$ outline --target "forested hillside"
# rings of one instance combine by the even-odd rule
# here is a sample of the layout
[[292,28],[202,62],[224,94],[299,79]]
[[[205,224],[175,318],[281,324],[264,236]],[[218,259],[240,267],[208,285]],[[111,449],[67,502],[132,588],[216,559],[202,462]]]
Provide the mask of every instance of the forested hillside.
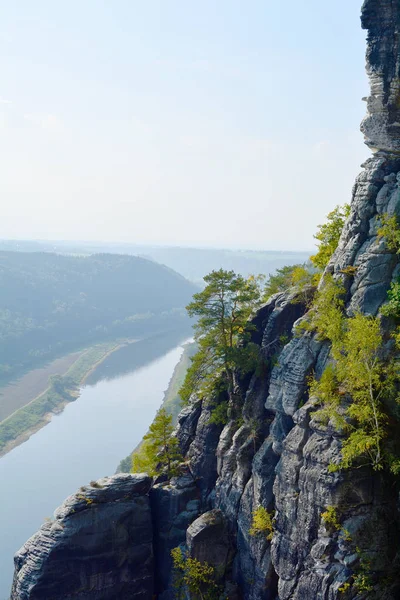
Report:
[[196,290],[195,286],[171,269],[142,258],[132,256],[104,254],[81,257],[42,253],[0,252],[0,381],[8,379],[21,371],[63,352],[97,341],[118,337],[132,337],[153,332],[164,327],[173,327],[186,320],[184,308]]
[[140,256],[168,266],[196,284],[203,285],[203,277],[213,270],[222,268],[226,270],[232,270],[246,277],[252,274],[261,273],[267,276],[273,274],[276,270],[288,265],[302,264],[308,259],[310,252],[233,250],[229,249],[174,247],[128,244],[56,241],[0,240],[0,250],[47,252],[55,252],[63,254],[75,254],[86,255],[98,253],[116,253]]

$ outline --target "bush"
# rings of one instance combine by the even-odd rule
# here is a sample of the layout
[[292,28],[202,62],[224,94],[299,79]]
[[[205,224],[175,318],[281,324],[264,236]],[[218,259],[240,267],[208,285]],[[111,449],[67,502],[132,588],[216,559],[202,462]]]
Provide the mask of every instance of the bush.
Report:
[[319,241],[318,250],[316,254],[310,258],[315,267],[324,270],[338,245],[341,233],[346,219],[350,213],[350,205],[346,204],[343,206],[337,206],[333,211],[328,214],[326,223],[319,225],[317,233],[314,237]]
[[250,535],[255,536],[255,535],[264,534],[267,540],[270,541],[272,540],[274,528],[273,523],[273,513],[269,513],[264,507],[261,506],[253,511],[251,527],[249,531]]
[[337,508],[331,505],[328,505],[325,511],[321,514],[321,518],[322,518],[327,528],[335,531],[339,531],[341,529],[341,525],[339,520]]
[[174,586],[178,599],[186,598],[185,589],[189,592],[191,600],[217,600],[220,596],[221,591],[219,586],[215,583],[215,570],[212,566],[205,562],[201,562],[195,558],[185,555],[180,547],[176,547],[171,550],[171,554],[173,561]]

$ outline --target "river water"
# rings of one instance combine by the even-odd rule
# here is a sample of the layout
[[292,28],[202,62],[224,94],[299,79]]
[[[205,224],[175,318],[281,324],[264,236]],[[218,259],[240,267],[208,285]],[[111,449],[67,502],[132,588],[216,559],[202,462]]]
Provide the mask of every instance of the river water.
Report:
[[67,496],[77,491],[79,487],[101,477],[114,474],[120,460],[126,457],[141,440],[161,403],[173,371],[183,352],[182,342],[189,336],[185,333],[159,336],[121,348],[102,363],[88,379],[78,400],[66,406],[61,414],[53,417],[51,422],[25,442],[0,459],[0,600],[5,600],[9,598],[13,572],[13,555],[53,512]]

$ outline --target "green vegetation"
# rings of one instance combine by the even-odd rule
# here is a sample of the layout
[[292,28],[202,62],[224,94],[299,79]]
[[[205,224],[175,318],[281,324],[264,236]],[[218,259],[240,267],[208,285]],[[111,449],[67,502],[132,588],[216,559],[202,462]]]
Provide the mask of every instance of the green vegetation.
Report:
[[140,447],[132,456],[132,472],[137,473],[146,472],[153,476],[165,471],[168,477],[172,477],[176,472],[177,465],[183,460],[182,456],[180,452],[177,438],[173,434],[172,415],[168,415],[165,409],[161,408],[158,412],[153,422],[150,426],[149,431],[143,438],[143,442]]
[[392,317],[398,321],[400,318],[400,279],[392,283],[389,291],[388,292],[388,302],[381,307],[381,314],[388,317]]
[[341,528],[341,524],[339,520],[337,508],[329,504],[326,509],[321,515],[326,527],[334,531],[339,531]]
[[343,528],[340,519],[338,508],[329,504],[321,515],[321,517],[327,529],[330,531],[331,535],[335,534],[339,534],[342,540],[351,545],[354,553],[358,555],[358,560],[356,564],[353,568],[353,572],[348,581],[343,583],[339,590],[343,594],[353,589],[358,593],[365,594],[367,598],[369,593],[373,591],[372,578],[372,569],[371,560],[367,558],[358,546],[354,545],[352,538],[348,530]]
[[220,401],[217,405],[212,407],[212,413],[208,423],[220,426],[225,426],[228,421],[228,401]]
[[[318,240],[318,250],[316,254],[310,257],[311,265],[306,263],[302,264],[296,264],[282,267],[270,276],[265,287],[263,299],[266,300],[273,294],[286,291],[291,288],[293,288],[300,292],[299,301],[303,301],[308,305],[312,297],[309,292],[309,287],[318,285],[322,273],[336,249],[338,245],[341,233],[344,223],[350,212],[350,206],[346,204],[342,207],[338,206],[331,212],[327,216],[327,220],[324,224],[319,225],[317,233],[314,237]],[[354,275],[356,269],[350,265],[344,272]],[[303,295],[302,296],[302,292],[307,292]]]
[[22,408],[0,423],[0,453],[6,445],[6,444],[14,440],[24,432],[29,429],[35,428],[43,421],[43,417],[48,413],[56,410],[63,402],[74,401],[77,395],[75,382],[70,377],[52,376],[49,380],[50,386],[48,390],[38,398],[26,406]]
[[321,270],[324,270],[338,245],[341,233],[346,219],[350,213],[350,205],[346,204],[343,206],[337,206],[333,211],[328,214],[326,222],[318,227],[317,233],[314,237],[319,242],[318,249],[316,255],[309,257],[314,266]]
[[118,347],[119,342],[110,342],[97,345],[87,350],[70,368],[64,376],[56,375],[49,377],[49,388],[37,398],[11,415],[0,423],[0,453],[7,444],[15,440],[25,432],[39,427],[48,413],[57,411],[65,402],[74,401],[78,395],[77,389],[89,371],[108,354]]
[[293,285],[293,274],[296,269],[301,267],[301,265],[292,265],[290,266],[285,266],[277,270],[276,273],[270,276],[266,284],[264,291],[264,298],[267,299],[271,296],[277,293],[285,291]]
[[261,291],[259,279],[254,277],[246,279],[232,271],[220,270],[211,273],[204,278],[206,285],[204,290],[194,295],[193,300],[187,307],[189,316],[198,318],[194,328],[198,351],[192,358],[192,363],[187,372],[180,394],[183,401],[187,402],[192,394],[208,395],[217,383],[224,386],[230,395],[234,392],[234,370],[246,372],[254,368],[257,357],[257,347],[249,342],[251,330],[248,320],[252,312],[260,303]]
[[273,519],[274,515],[266,510],[264,507],[261,506],[253,511],[251,527],[249,531],[250,535],[254,536],[259,534],[263,534],[269,542],[272,540],[274,530]]
[[118,340],[116,341],[108,342],[97,344],[87,349],[74,363],[67,372],[67,376],[73,379],[76,384],[82,383],[87,375],[94,367],[98,363],[104,359],[109,354],[116,350],[126,340]]
[[187,597],[186,592],[188,590],[191,600],[218,600],[222,591],[215,581],[215,569],[207,563],[185,555],[179,546],[171,550],[171,554],[173,561],[174,587],[175,591],[175,599],[180,600]]
[[[182,400],[179,394],[179,390],[183,383],[190,364],[190,359],[195,353],[197,348],[195,342],[185,344],[183,353],[179,362],[176,366],[164,397],[161,408],[165,410],[167,414],[172,416],[172,425],[175,426],[177,422],[177,418],[182,407]],[[142,450],[143,439],[139,446],[128,456],[124,459],[120,461],[116,472],[123,472],[130,473],[132,466],[132,460],[134,455],[140,454]],[[136,463],[136,468],[139,468],[139,463]]]
[[24,241],[0,240],[0,250],[32,252],[55,252],[59,254],[79,255],[83,256],[93,254],[120,254],[141,256],[166,266],[181,274],[187,279],[201,286],[203,282],[203,277],[217,266],[229,271],[233,269],[245,278],[254,273],[272,274],[278,269],[285,265],[301,263],[307,260],[308,256],[306,252],[243,250],[235,250],[208,248],[169,247],[141,245],[125,243],[114,244],[110,243],[80,243],[53,241],[49,242],[41,241]]
[[183,309],[197,288],[178,274],[163,266],[142,258],[118,255],[66,256],[44,253],[0,252],[0,285],[2,292],[0,302],[0,383],[4,383],[57,356],[101,342],[122,338],[146,335],[167,327],[171,328],[187,319]]
[[317,296],[308,326],[317,331],[319,338],[331,341],[331,355],[334,361],[324,372],[319,381],[313,380],[310,387],[310,394],[319,397],[324,406],[318,415],[327,420],[331,417],[335,424],[343,428],[347,435],[342,444],[342,459],[340,465],[331,465],[331,471],[341,468],[349,468],[357,464],[370,464],[374,470],[381,470],[386,464],[394,471],[398,469],[398,463],[387,443],[388,435],[388,401],[397,399],[396,385],[397,365],[395,356],[382,356],[383,341],[379,319],[358,313],[346,319],[343,310],[342,287],[329,275]]
[[[305,291],[310,285],[315,285],[318,283],[320,275],[312,268],[306,264],[300,265],[286,266],[278,270],[274,275],[270,276],[264,289],[263,300],[267,301],[271,295],[281,292],[285,292],[291,288],[295,288],[301,292]],[[299,300],[305,300],[307,304],[309,300],[309,295],[307,294]]]
[[400,253],[400,230],[398,220],[396,215],[390,216],[387,214],[383,214],[381,217],[381,226],[378,230],[378,235],[380,238],[384,238],[386,245],[390,251]]

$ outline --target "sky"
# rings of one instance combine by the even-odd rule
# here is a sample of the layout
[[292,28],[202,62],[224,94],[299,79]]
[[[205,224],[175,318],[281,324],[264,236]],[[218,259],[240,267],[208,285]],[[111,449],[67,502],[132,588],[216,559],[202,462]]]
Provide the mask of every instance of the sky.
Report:
[[365,36],[359,21],[361,0],[309,1],[250,0],[67,0],[23,0],[1,3],[0,12],[0,239],[80,240],[281,250],[312,250],[314,232],[331,209],[350,200],[353,182],[369,152],[358,129],[366,107],[361,98],[369,93],[365,71]]

